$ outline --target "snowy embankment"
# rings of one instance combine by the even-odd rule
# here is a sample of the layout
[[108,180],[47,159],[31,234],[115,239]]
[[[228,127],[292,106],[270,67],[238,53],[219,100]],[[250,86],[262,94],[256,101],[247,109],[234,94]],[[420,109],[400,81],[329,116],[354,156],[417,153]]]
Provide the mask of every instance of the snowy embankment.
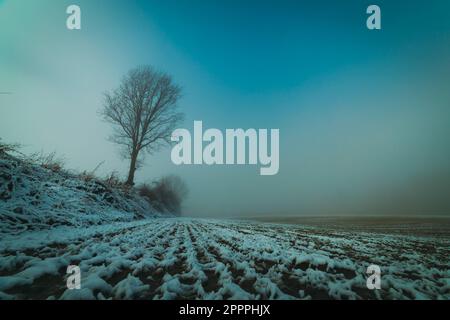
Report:
[[55,172],[31,162],[13,157],[2,153],[0,157],[0,234],[13,233],[19,233],[33,230],[50,229],[60,226],[84,227],[114,222],[122,222],[151,217],[157,215],[148,202],[132,192],[127,193],[111,187],[97,179],[88,178],[62,170]]
[[[400,235],[388,235],[293,225],[267,224],[253,222],[175,218],[157,218],[150,206],[133,194],[127,196],[98,182],[85,181],[76,176],[65,173],[57,173],[10,158],[0,159],[0,299],[258,299],[450,299],[450,237],[416,237]],[[367,290],[365,270],[371,264],[378,264],[382,270],[381,290]],[[78,265],[81,269],[81,290],[66,289],[67,265]]]

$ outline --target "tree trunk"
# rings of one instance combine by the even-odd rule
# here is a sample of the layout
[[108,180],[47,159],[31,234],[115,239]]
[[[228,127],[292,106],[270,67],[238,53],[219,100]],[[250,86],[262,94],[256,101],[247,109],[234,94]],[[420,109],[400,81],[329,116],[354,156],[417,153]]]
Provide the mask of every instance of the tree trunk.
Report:
[[136,170],[136,166],[138,153],[137,151],[133,151],[131,155],[130,165],[128,177],[126,183],[127,185],[132,186],[134,185],[134,175]]

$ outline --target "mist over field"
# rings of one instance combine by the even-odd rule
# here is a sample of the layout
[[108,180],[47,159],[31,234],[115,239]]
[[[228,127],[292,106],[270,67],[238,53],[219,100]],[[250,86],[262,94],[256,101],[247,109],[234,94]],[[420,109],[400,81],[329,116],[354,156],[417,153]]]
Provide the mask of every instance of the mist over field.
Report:
[[179,104],[187,116],[180,127],[191,129],[195,120],[202,120],[206,128],[280,128],[280,170],[276,176],[260,177],[255,166],[174,166],[170,160],[170,147],[146,157],[145,163],[136,176],[137,182],[146,182],[168,174],[177,174],[185,180],[190,191],[184,207],[185,214],[198,216],[317,215],[449,215],[450,200],[447,194],[450,186],[449,107],[450,55],[448,5],[447,1],[437,1],[431,6],[421,6],[419,1],[409,1],[408,10],[402,10],[403,4],[383,1],[383,30],[371,32],[365,28],[365,6],[357,1],[348,1],[344,4],[332,1],[283,1],[275,10],[271,2],[263,2],[256,7],[253,2],[207,3],[203,1],[115,1],[107,4],[99,1],[79,1],[83,16],[83,29],[73,33],[65,28],[65,3],[51,0],[30,2],[5,0],[0,5],[0,90],[13,93],[0,96],[0,134],[4,141],[22,143],[26,152],[55,151],[66,158],[69,168],[91,170],[104,160],[98,174],[117,170],[125,177],[128,164],[121,159],[116,147],[106,140],[112,129],[98,117],[104,92],[117,86],[122,75],[136,65],[151,64],[171,74],[184,90]]
[[[60,0],[0,0],[0,300],[356,300],[450,300],[450,65],[450,3],[446,0],[397,2],[381,0],[374,6],[358,0],[281,1],[123,0],[112,1],[78,0],[76,5]],[[177,312],[164,304],[165,312]]]

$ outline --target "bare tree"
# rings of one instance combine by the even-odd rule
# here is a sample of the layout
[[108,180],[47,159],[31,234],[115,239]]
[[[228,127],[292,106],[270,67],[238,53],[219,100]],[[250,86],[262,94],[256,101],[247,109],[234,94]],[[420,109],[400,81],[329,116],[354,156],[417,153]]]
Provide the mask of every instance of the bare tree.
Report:
[[181,88],[172,82],[172,77],[149,66],[142,66],[131,70],[124,76],[119,87],[114,91],[106,93],[104,106],[101,113],[104,119],[113,125],[114,133],[109,139],[123,147],[124,157],[130,160],[129,172],[126,184],[133,185],[135,172],[139,163],[140,152],[144,150],[150,153],[158,149],[165,143],[169,143],[171,134],[175,127],[184,115],[178,111],[177,102],[181,95]]

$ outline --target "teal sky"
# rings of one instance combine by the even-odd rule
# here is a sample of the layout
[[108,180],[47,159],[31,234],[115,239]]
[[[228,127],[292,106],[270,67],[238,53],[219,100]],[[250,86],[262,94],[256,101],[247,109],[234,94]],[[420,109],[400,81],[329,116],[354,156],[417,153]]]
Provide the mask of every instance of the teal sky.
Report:
[[[104,160],[100,175],[117,169],[124,177],[128,164],[120,158],[116,146],[107,141],[110,129],[97,114],[102,105],[102,93],[117,86],[122,75],[137,65],[150,64],[171,74],[182,87],[184,95],[179,104],[187,116],[183,126],[192,130],[193,120],[202,120],[206,128],[280,128],[280,172],[275,176],[260,176],[258,166],[174,166],[170,160],[170,148],[146,157],[145,166],[136,174],[139,182],[151,180],[167,174],[179,174],[187,183],[191,192],[185,204],[185,213],[199,216],[358,214],[450,214],[450,3],[446,0],[422,1],[277,1],[231,0],[227,1],[185,0],[152,1],[56,0],[0,0],[0,92],[11,94],[0,94],[0,137],[7,141],[23,143],[25,151],[55,151],[66,157],[68,167],[78,170],[91,170]],[[66,7],[77,3],[82,9],[82,31],[66,30]],[[382,13],[382,31],[369,31],[366,27],[366,9],[369,4],[380,5]]]

